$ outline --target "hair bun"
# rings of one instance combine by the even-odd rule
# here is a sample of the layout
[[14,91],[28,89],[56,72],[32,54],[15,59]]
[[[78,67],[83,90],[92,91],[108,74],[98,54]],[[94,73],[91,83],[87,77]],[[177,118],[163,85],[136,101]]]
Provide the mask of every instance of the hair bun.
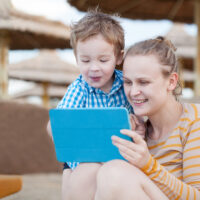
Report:
[[171,41],[162,36],[158,36],[155,40],[159,42],[163,42],[170,48],[174,51],[176,51],[177,48],[175,47]]

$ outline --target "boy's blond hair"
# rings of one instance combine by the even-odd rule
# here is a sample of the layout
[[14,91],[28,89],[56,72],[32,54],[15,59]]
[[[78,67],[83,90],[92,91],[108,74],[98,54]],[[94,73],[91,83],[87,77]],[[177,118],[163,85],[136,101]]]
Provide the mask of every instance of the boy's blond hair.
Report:
[[92,10],[94,11],[89,11],[85,16],[76,23],[74,23],[71,27],[71,33],[70,42],[76,56],[76,48],[78,40],[83,41],[93,36],[100,34],[105,38],[105,40],[114,46],[114,52],[116,56],[119,56],[120,54],[124,49],[124,31],[120,24],[113,16],[100,12],[96,10]]

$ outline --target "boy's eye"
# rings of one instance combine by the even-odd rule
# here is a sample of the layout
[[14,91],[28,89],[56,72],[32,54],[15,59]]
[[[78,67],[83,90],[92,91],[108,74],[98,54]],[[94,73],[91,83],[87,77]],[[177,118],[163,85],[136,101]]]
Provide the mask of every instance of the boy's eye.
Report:
[[100,62],[104,63],[108,61],[109,60],[105,60],[101,59]]
[[82,62],[87,63],[90,61],[88,60],[81,60]]

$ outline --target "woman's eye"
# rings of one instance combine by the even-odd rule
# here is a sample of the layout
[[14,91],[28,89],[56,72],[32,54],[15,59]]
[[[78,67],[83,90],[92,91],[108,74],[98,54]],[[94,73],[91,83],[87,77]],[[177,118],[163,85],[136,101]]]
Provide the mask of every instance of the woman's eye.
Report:
[[150,82],[146,81],[140,81],[140,84],[145,85],[146,85]]
[[124,84],[127,85],[131,85],[133,83],[130,81],[124,81]]

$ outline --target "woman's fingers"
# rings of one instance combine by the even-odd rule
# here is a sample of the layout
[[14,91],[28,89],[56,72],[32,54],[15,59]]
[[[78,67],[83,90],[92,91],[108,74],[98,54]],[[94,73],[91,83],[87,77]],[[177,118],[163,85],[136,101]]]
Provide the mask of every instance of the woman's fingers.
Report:
[[136,144],[144,144],[145,142],[142,137],[135,132],[131,130],[126,129],[122,129],[121,131],[120,129],[120,133],[121,133],[130,137],[131,137]]
[[136,129],[136,123],[134,119],[134,115],[132,114],[130,114],[130,119],[131,125],[131,129],[134,130]]
[[142,138],[142,137],[135,132],[130,130],[124,129],[120,131],[121,133],[130,137],[133,139],[133,142],[125,139],[123,139],[117,136],[112,136],[112,141],[114,146],[115,145],[118,149],[121,155],[127,160],[131,163],[140,168],[142,167],[148,162],[150,154],[146,143]]
[[124,151],[127,151],[128,153],[128,149],[130,151],[134,150],[132,151],[137,151],[137,148],[135,144],[134,143],[134,142],[127,140],[121,138],[116,136],[112,136],[112,140],[113,144],[117,146],[119,148]]

